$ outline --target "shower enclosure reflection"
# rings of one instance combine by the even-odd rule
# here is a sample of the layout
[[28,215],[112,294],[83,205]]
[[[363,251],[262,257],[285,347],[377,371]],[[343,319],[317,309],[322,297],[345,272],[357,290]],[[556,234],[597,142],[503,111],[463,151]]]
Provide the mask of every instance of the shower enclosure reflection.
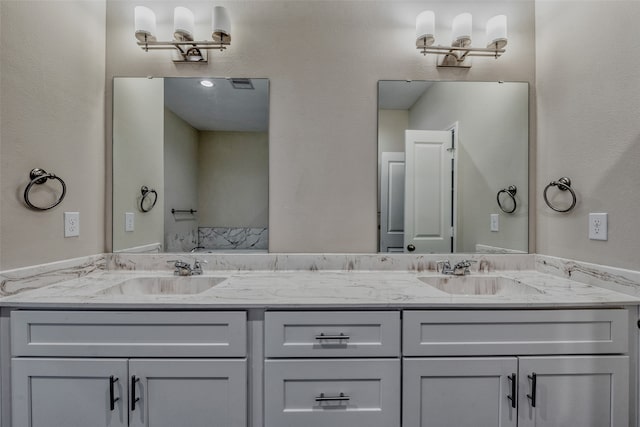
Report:
[[[114,78],[113,148],[113,251],[117,252],[262,251],[268,250],[268,129],[269,81],[265,79],[191,78]],[[141,186],[157,192],[157,204],[146,212],[140,209]]]

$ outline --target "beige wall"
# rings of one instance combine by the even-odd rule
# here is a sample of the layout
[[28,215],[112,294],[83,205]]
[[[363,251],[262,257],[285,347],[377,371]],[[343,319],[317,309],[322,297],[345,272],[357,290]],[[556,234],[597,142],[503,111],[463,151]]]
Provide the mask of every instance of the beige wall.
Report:
[[169,109],[165,108],[164,128],[164,205],[160,208],[164,210],[164,218],[165,252],[178,252],[189,251],[197,245],[197,232],[199,215],[183,214],[172,215],[171,209],[185,210],[198,208],[198,158],[199,132]]
[[[538,117],[537,193],[539,198],[548,183],[563,176],[571,177],[579,202],[572,212],[564,214],[554,213],[542,202],[537,203],[537,251],[542,254],[564,257],[637,270],[640,266],[640,141],[640,28],[637,24],[640,13],[640,1],[536,1],[536,74]],[[609,216],[609,241],[588,241],[588,216],[589,212],[607,212]],[[558,43],[572,48],[558,49]]]
[[[105,0],[87,1],[21,1],[1,0],[0,5],[0,192],[0,270],[99,253],[105,251],[105,144],[104,140],[105,118],[105,24],[106,4]],[[22,194],[29,181],[29,171],[36,166],[60,176],[67,183],[67,195],[59,206],[49,211],[39,212],[26,209]],[[80,212],[80,237],[63,238],[63,214],[66,210]],[[56,183],[49,187],[60,193]]]
[[269,141],[267,132],[242,132],[200,131],[198,158],[198,186],[200,227],[246,227],[257,228],[268,227]]
[[[213,52],[209,63],[202,65],[174,65],[167,52],[142,52],[132,36],[134,1],[107,2],[107,79],[110,83],[113,76],[223,76],[264,77],[270,79],[269,178],[269,218],[270,250],[274,252],[375,252],[377,247],[376,217],[377,195],[377,81],[381,79],[417,79],[510,80],[534,82],[534,1],[457,2],[351,1],[231,1],[218,3],[227,7],[233,22],[233,44],[225,53]],[[471,70],[437,70],[434,57],[423,58],[414,48],[415,16],[428,6],[438,15],[438,32],[447,34],[453,16],[466,10],[474,14],[476,38],[483,41],[484,22],[494,14],[505,13],[509,16],[510,36],[508,51],[500,60],[476,59]],[[171,31],[171,10],[176,5],[161,1],[144,2],[156,11],[159,21],[158,32],[168,38]],[[199,17],[196,30],[198,37],[206,38],[211,2],[192,1],[186,3]]]
[[[478,244],[526,252],[528,248],[528,109],[528,86],[521,83],[496,83],[466,84],[455,82],[444,82],[431,85],[411,108],[409,114],[409,125],[410,129],[433,130],[443,130],[458,122],[458,146],[456,152],[457,209],[456,252],[475,252]],[[502,213],[496,202],[496,192],[511,185],[517,186],[518,207],[513,214]],[[499,232],[490,231],[490,214],[499,214]]]
[[[114,250],[123,250],[151,244],[163,243],[164,215],[163,210],[164,198],[164,79],[150,79],[118,78],[114,86],[114,97],[115,113],[113,123],[113,157],[119,160],[114,163],[113,172],[114,197],[113,201],[114,229]],[[157,204],[147,212],[142,212],[140,207],[142,185],[154,190],[158,195]],[[135,226],[133,232],[125,232],[125,212],[135,213]]]

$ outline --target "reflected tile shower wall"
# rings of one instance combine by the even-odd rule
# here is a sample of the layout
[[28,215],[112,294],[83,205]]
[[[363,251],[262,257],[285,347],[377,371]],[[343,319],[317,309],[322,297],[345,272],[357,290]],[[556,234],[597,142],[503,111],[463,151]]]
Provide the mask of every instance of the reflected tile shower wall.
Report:
[[199,227],[198,235],[199,245],[207,249],[221,249],[268,250],[268,228],[262,228],[226,227]]

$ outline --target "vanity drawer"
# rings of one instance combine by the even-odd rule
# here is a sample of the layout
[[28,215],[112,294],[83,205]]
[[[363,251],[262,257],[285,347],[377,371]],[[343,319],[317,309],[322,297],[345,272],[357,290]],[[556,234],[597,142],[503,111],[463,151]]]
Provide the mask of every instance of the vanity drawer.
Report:
[[403,317],[403,355],[408,356],[483,355],[569,354],[627,353],[628,349],[628,312],[624,309],[603,309],[601,310],[518,310],[492,311],[486,310],[472,311],[405,311]]
[[265,427],[324,427],[328,426],[371,427],[400,427],[400,359],[308,359],[306,360],[269,360],[265,362]]
[[400,353],[400,313],[392,311],[377,311],[373,312],[265,312],[265,357],[398,357]]
[[140,357],[244,357],[246,353],[246,312],[169,312],[75,311],[13,311],[11,317],[12,355],[17,356]]

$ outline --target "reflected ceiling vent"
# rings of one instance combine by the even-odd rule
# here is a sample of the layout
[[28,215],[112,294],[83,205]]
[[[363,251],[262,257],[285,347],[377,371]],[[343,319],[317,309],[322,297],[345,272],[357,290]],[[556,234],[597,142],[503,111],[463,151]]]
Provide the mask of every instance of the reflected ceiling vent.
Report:
[[244,78],[231,78],[230,81],[234,89],[247,89],[252,90],[255,88],[254,87],[250,79]]

